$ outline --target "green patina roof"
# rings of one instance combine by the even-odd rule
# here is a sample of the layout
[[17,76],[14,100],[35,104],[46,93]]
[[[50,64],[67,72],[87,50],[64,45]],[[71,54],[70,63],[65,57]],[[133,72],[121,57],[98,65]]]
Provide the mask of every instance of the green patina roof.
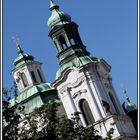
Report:
[[137,110],[137,108],[135,104],[131,102],[127,94],[127,92],[123,85],[122,84],[122,89],[124,94],[127,101],[126,109],[129,113],[130,112],[134,110]]
[[14,64],[17,68],[18,67],[27,62],[30,61],[34,60],[34,57],[30,55],[26,54],[19,53],[18,57],[14,60]]
[[75,58],[71,61],[65,64],[60,67],[56,74],[56,79],[58,79],[61,75],[62,72],[66,69],[72,67],[80,67],[89,63],[94,62],[92,61],[97,61],[99,60],[95,57],[86,56],[82,56],[78,58],[78,57]]
[[129,102],[126,107],[127,111],[130,112],[134,110],[137,110],[137,108],[135,104],[130,102]]
[[[35,85],[24,91],[19,94],[16,98],[16,102],[19,103],[33,96],[33,95],[37,95],[35,94],[41,93],[47,91],[54,90],[54,87],[51,86],[50,83],[42,83],[38,85]],[[15,104],[15,98],[12,99],[8,102],[10,102],[10,106],[14,106]]]
[[49,100],[48,104],[49,102],[49,104],[58,103],[62,103],[61,100],[56,98],[57,99]]
[[13,63],[16,67],[16,68],[26,63],[26,62],[34,60],[34,57],[30,55],[26,54],[24,54],[23,50],[21,48],[19,43],[16,43],[17,51],[18,51],[18,55],[15,59]]
[[67,14],[62,11],[59,10],[59,6],[57,5],[51,0],[50,3],[50,10],[52,11],[52,15],[51,16],[48,20],[48,25],[51,29],[52,28],[56,25],[66,24],[67,23],[71,21],[71,17]]

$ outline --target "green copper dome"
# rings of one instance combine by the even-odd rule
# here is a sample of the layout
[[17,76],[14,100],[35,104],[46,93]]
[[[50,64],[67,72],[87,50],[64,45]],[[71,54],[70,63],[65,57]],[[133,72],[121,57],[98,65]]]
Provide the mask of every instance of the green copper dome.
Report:
[[71,61],[65,64],[60,67],[56,74],[56,79],[58,79],[61,75],[62,72],[66,69],[72,67],[80,67],[89,63],[96,61],[98,61],[98,58],[94,57],[86,56],[82,56],[78,58],[79,57],[77,57]]
[[137,108],[135,104],[130,102],[129,102],[126,107],[127,111],[130,112],[134,110],[137,110]]
[[18,67],[27,62],[30,61],[34,60],[34,57],[30,55],[26,54],[24,54],[22,49],[21,48],[19,44],[17,46],[18,54],[17,59],[16,57],[13,63],[16,67]]
[[26,54],[19,54],[17,58],[15,59],[13,63],[14,63],[15,66],[18,67],[23,64],[29,61],[35,60],[34,59],[34,57],[30,55]]
[[123,85],[122,84],[122,89],[124,94],[127,101],[127,105],[126,108],[127,112],[130,112],[134,110],[137,110],[137,108],[135,104],[131,102],[127,94],[127,92]]
[[52,15],[51,16],[48,20],[48,25],[51,29],[52,28],[57,25],[60,25],[65,24],[71,22],[71,17],[67,14],[62,11],[59,10],[59,6],[57,5],[51,0],[50,3],[50,10],[52,11]]

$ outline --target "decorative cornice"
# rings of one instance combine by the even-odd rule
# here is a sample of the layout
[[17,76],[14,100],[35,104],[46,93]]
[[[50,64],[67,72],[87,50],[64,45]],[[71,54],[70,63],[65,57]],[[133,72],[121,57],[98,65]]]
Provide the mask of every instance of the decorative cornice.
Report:
[[81,93],[86,93],[88,91],[86,89],[82,89],[77,92],[73,94],[72,98],[75,99],[77,96],[83,94]]
[[77,78],[76,82],[72,83],[69,83],[63,86],[59,89],[59,92],[62,93],[65,91],[67,91],[71,89],[71,88],[75,88],[83,83],[86,79],[84,75],[82,76],[78,78]]

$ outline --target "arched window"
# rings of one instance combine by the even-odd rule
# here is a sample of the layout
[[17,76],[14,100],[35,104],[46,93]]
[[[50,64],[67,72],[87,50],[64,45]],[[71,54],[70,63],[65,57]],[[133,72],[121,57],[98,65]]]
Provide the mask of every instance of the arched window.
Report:
[[67,45],[64,37],[62,36],[64,35],[60,35],[59,38],[60,43],[63,49],[66,49],[67,47]]
[[43,82],[43,80],[42,76],[40,72],[41,71],[37,69],[38,74],[40,78],[40,81]]
[[71,45],[75,45],[76,44],[75,41],[75,35],[73,35],[71,31],[68,31],[67,34],[69,40]]
[[58,45],[56,40],[54,40],[54,43],[56,47],[55,47],[57,52],[60,52],[61,50],[59,45]]
[[33,71],[29,72],[31,73],[32,78],[35,83],[37,82],[35,75]]
[[115,100],[111,93],[109,91],[109,95],[113,105],[116,111],[116,113],[120,114],[120,113]]
[[25,74],[26,73],[21,73],[21,79],[24,86],[25,87],[27,87],[29,84],[27,80],[27,78]]
[[71,38],[70,41],[71,45],[75,45],[75,42],[73,38]]
[[86,125],[89,125],[94,123],[95,121],[92,114],[91,110],[88,103],[85,99],[82,99],[79,103],[79,104],[81,111],[82,114],[86,123]]

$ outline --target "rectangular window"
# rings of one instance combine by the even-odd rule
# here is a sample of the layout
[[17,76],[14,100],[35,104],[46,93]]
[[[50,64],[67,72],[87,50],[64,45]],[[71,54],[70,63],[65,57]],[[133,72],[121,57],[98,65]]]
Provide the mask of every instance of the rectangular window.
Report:
[[35,83],[37,82],[35,75],[33,71],[29,72],[31,73],[32,78]]
[[38,74],[40,78],[41,82],[43,82],[43,79],[41,75],[40,70],[37,70]]
[[21,73],[21,79],[24,86],[25,87],[27,87],[29,84],[27,80],[27,78],[25,74],[26,73]]

